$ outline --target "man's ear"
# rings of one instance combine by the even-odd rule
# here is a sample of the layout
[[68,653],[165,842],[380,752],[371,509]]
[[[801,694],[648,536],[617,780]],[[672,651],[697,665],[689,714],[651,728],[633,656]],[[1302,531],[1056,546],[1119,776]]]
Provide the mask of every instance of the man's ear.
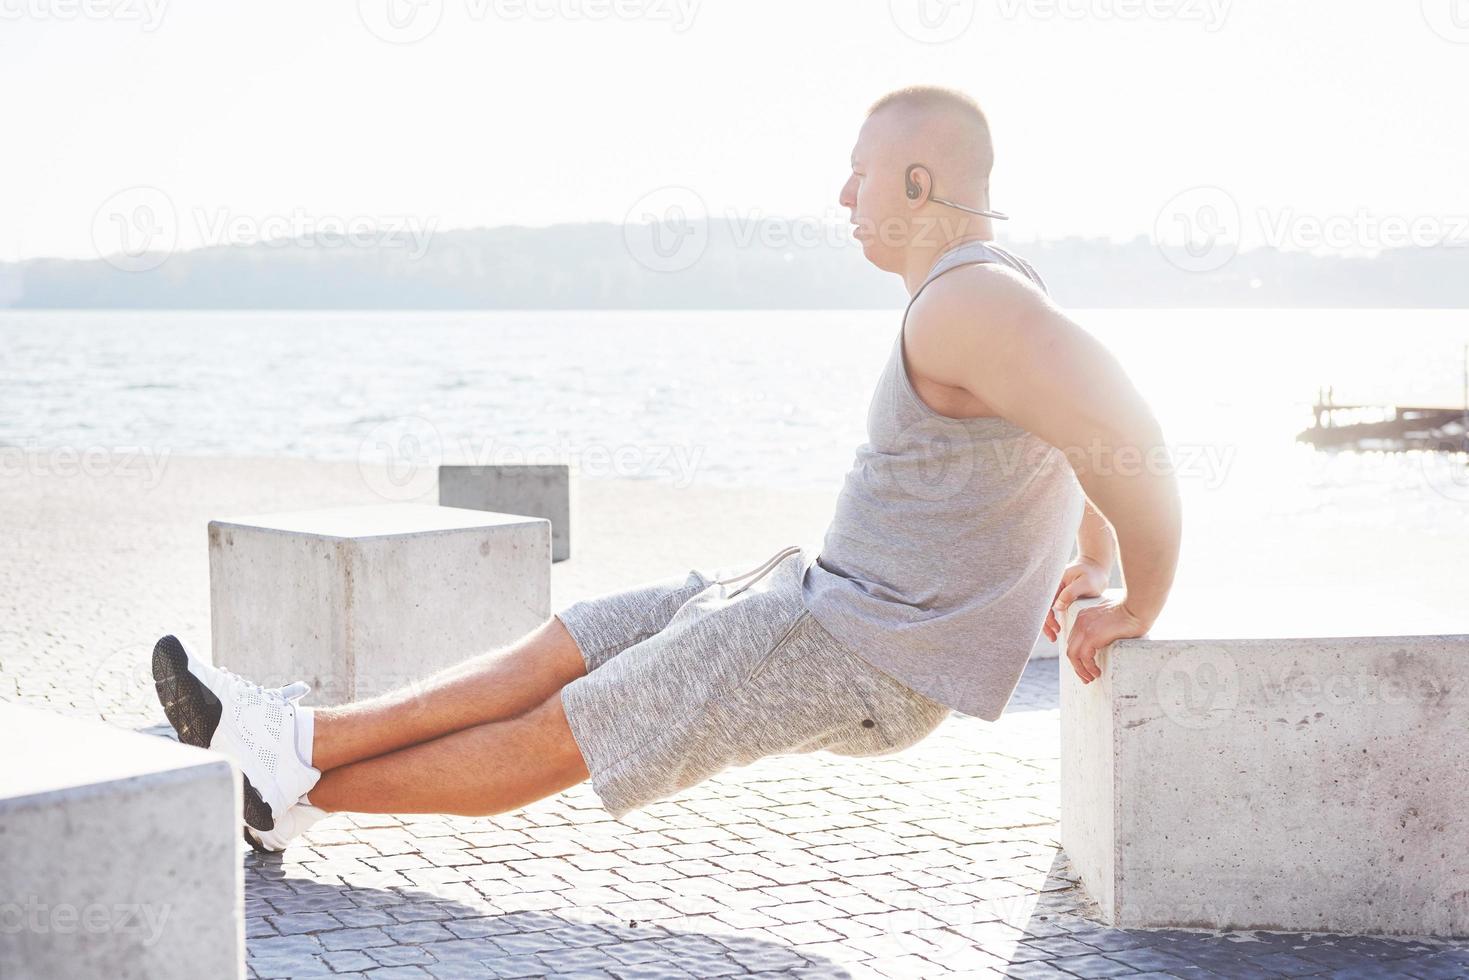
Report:
[[924,165],[915,163],[910,165],[905,172],[905,193],[911,209],[916,209],[926,203],[931,189],[931,176],[928,170]]

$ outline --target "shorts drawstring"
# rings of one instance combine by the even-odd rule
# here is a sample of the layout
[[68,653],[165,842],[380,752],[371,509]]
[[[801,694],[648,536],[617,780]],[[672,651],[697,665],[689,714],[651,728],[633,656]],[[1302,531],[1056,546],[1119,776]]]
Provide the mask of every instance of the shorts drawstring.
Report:
[[755,569],[735,577],[723,579],[715,579],[713,584],[731,584],[746,578],[751,579],[729,594],[733,597],[752,585],[776,566],[785,558],[801,549],[801,545],[791,545],[782,549]]

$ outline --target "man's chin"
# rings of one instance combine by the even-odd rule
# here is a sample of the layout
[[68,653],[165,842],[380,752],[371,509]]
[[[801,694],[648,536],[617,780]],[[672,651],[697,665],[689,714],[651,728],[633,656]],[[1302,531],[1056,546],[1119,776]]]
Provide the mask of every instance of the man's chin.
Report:
[[866,260],[880,270],[885,271],[893,271],[892,256],[882,249],[877,247],[872,241],[867,239],[857,238],[858,242],[861,246]]

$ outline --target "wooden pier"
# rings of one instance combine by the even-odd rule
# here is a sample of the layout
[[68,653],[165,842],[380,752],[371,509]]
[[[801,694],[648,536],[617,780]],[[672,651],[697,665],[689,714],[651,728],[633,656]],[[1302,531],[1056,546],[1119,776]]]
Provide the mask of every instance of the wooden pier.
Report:
[[1339,404],[1335,402],[1332,388],[1319,389],[1313,406],[1314,424],[1297,435],[1296,440],[1309,443],[1318,448],[1342,448],[1387,451],[1422,450],[1444,452],[1469,452],[1469,346],[1465,347],[1464,403],[1460,406],[1433,406],[1390,404]]

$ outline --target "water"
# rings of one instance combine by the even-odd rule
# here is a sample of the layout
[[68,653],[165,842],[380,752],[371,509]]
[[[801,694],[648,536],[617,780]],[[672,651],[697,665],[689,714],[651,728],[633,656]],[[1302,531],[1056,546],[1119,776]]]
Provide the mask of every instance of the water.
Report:
[[[432,462],[572,462],[585,477],[617,476],[687,483],[835,490],[862,438],[867,401],[898,326],[897,311],[350,313],[0,312],[0,445],[34,448],[146,447],[175,454],[289,456],[349,460],[416,454]],[[1185,494],[1254,514],[1349,516],[1353,521],[1464,522],[1469,485],[1445,456],[1318,453],[1295,442],[1319,386],[1334,385],[1337,398],[1461,404],[1463,346],[1469,342],[1469,311],[1125,311],[1071,312],[1118,358],[1163,425]]]

